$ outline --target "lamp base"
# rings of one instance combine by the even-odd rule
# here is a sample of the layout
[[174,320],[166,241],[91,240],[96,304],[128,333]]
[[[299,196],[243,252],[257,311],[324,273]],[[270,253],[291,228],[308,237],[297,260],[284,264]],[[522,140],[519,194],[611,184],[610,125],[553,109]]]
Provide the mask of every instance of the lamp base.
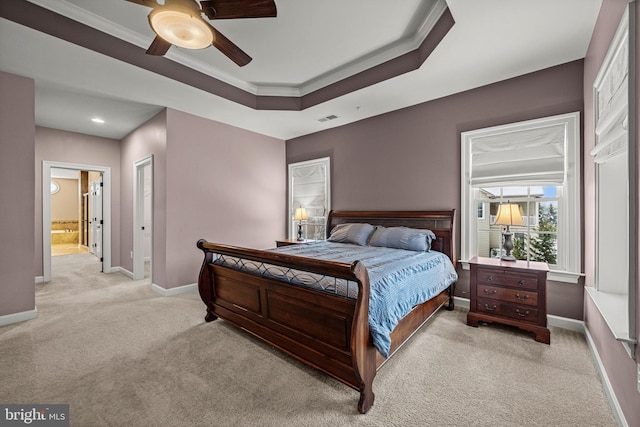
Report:
[[298,227],[298,232],[297,241],[302,241],[305,239],[302,236],[302,224],[300,223]]
[[516,261],[516,259],[511,253],[514,247],[512,239],[512,235],[507,226],[507,231],[503,233],[504,239],[503,248],[506,254],[502,256],[501,259],[505,261]]

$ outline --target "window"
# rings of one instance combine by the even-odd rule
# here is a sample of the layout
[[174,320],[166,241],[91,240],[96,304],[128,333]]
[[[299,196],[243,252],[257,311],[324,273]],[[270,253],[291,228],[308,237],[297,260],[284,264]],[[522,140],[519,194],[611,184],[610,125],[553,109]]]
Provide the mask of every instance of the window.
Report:
[[546,262],[552,267],[557,265],[558,203],[558,186],[525,186],[521,187],[483,187],[479,189],[478,194],[479,203],[486,207],[491,214],[485,221],[478,217],[477,230],[477,256],[499,258],[502,253],[502,227],[494,224],[499,204],[505,202],[518,205],[524,222],[524,226],[511,226],[510,230],[513,234],[513,240],[514,246],[512,254],[516,259]]
[[632,359],[636,357],[637,333],[636,327],[637,245],[637,201],[638,188],[636,163],[637,153],[636,114],[633,108],[636,104],[634,85],[636,71],[635,66],[637,49],[635,45],[636,23],[635,3],[629,3],[594,82],[594,107],[595,145],[590,153],[593,157],[595,173],[595,282],[593,287],[587,282],[586,290],[602,315],[615,338],[620,341]]
[[580,229],[579,112],[516,123],[462,133],[462,213],[462,243],[461,254],[463,263],[474,256],[499,257],[502,253],[502,231],[500,226],[493,225],[499,204],[508,202],[518,204],[524,220],[524,225],[511,227],[514,237],[513,255],[518,259],[548,262],[550,269],[549,279],[576,283],[581,273]]
[[308,219],[302,222],[304,239],[321,240],[326,239],[325,228],[328,214],[330,210],[330,161],[329,157],[289,164],[288,170],[289,182],[288,188],[289,194],[288,213],[288,222],[289,238],[297,237],[298,221],[293,220],[296,208],[301,207],[305,208]]

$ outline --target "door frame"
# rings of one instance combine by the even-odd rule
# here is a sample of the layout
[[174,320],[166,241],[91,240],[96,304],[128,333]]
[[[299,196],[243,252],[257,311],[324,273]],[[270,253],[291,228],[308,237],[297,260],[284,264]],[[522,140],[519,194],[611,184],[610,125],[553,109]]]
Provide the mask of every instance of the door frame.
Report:
[[153,254],[154,238],[153,225],[154,211],[153,154],[133,163],[133,231],[133,280],[139,280],[144,278],[145,244],[144,222],[145,212],[144,192],[145,186],[144,173],[145,167],[149,167],[151,199],[150,200],[150,216],[151,220],[150,229],[151,246],[150,251],[150,260],[151,266],[150,271],[151,281],[153,284]]
[[51,168],[61,168],[63,169],[92,171],[101,172],[103,177],[103,221],[102,272],[111,274],[111,168],[102,166],[50,161],[43,161],[42,166],[42,223],[43,237],[42,235],[43,248],[42,252],[43,256],[43,281],[48,283],[51,279],[51,193],[49,189],[51,177]]

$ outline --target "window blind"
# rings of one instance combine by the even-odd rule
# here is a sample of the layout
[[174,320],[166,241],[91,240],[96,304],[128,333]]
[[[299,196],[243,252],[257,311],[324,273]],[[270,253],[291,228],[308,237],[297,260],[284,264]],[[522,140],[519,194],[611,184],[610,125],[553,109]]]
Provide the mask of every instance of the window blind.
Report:
[[470,182],[473,187],[498,186],[514,183],[532,185],[562,185],[565,180],[566,170],[565,162],[566,124],[555,124],[547,126],[476,137],[471,142],[471,165]]
[[295,210],[298,206],[304,206],[310,216],[324,216],[326,208],[326,165],[322,164],[313,164],[306,167],[298,167],[292,170],[292,204],[291,209]]
[[590,152],[596,163],[603,163],[618,155],[623,153],[627,150],[629,125],[628,109],[629,101],[628,73],[622,66],[613,68],[615,76],[607,80],[607,85],[600,90],[596,90],[597,113],[596,122],[596,145]]

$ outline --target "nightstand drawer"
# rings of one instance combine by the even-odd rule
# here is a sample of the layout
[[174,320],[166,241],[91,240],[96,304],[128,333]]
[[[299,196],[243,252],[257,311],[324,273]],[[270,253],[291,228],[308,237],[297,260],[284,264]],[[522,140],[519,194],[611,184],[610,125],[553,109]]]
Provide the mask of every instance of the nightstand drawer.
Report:
[[522,321],[538,323],[538,310],[539,309],[520,305],[507,304],[496,300],[484,299],[478,299],[477,306],[477,312],[490,314],[508,317]]
[[476,279],[478,284],[491,284],[509,286],[526,289],[538,290],[538,276],[534,274],[529,274],[520,272],[514,273],[493,269],[477,268]]
[[488,298],[495,299],[507,302],[511,302],[519,304],[523,304],[537,307],[538,303],[538,293],[526,290],[522,290],[477,284],[477,293],[479,298]]

